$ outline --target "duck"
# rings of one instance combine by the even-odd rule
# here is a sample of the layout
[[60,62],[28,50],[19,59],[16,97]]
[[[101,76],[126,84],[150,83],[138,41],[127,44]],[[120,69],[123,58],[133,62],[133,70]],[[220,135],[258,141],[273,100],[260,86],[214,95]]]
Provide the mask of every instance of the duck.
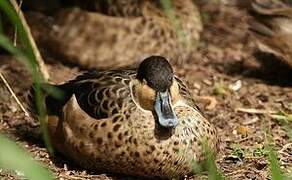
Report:
[[138,66],[143,59],[154,54],[165,57],[173,63],[180,64],[190,59],[193,52],[196,52],[200,37],[203,28],[199,11],[197,7],[192,0],[171,0],[171,7],[166,7],[158,1],[149,0],[131,1],[106,1],[92,1],[90,8],[85,8],[80,5],[72,3],[65,8],[61,8],[51,13],[51,16],[47,17],[43,14],[30,13],[26,13],[28,21],[38,44],[47,52],[46,54],[53,56],[53,59],[59,60],[66,64],[73,65],[77,65],[83,69],[87,69],[96,68],[100,70],[123,68],[133,68]]
[[279,60],[285,64],[292,69],[292,46],[290,42],[292,41],[292,4],[287,1],[276,1],[268,0],[264,1],[256,0],[251,1],[251,13],[252,18],[249,23],[250,31],[255,41],[257,46],[260,51],[274,55]]
[[[125,69],[98,71],[88,71],[67,82],[57,85],[52,85],[63,92],[63,97],[58,99],[46,94],[45,99],[45,106],[48,113],[48,127],[51,141],[55,149],[84,168],[96,171],[123,174],[133,176],[151,178],[171,178],[182,177],[195,173],[194,162],[199,164],[205,161],[204,144],[216,155],[220,141],[215,127],[202,115],[184,82],[174,74],[172,67],[165,57],[159,56],[150,56],[142,61],[137,69]],[[32,87],[30,95],[31,108],[33,108],[34,100]]]

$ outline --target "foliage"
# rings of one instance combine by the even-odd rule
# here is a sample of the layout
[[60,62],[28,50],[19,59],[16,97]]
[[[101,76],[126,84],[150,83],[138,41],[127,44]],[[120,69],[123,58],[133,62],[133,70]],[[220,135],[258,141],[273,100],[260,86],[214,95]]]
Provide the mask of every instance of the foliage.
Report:
[[[2,0],[0,3],[0,9],[10,20],[17,30],[19,40],[20,40],[22,47],[21,49],[15,47],[11,41],[3,34],[3,28],[1,20],[0,42],[0,46],[4,49],[12,54],[26,65],[31,73],[35,84],[36,84],[36,99],[39,115],[40,113],[40,120],[45,142],[47,148],[50,153],[53,153],[53,150],[49,140],[48,133],[45,122],[45,112],[44,108],[42,104],[42,97],[40,89],[40,82],[43,81],[42,75],[38,72],[36,58],[34,54],[33,49],[28,36],[20,19],[15,10],[7,0]],[[35,162],[25,153],[12,141],[0,134],[0,140],[1,144],[0,149],[0,167],[9,169],[20,172],[30,179],[36,179],[34,180],[43,179],[53,179],[52,174],[46,169]]]

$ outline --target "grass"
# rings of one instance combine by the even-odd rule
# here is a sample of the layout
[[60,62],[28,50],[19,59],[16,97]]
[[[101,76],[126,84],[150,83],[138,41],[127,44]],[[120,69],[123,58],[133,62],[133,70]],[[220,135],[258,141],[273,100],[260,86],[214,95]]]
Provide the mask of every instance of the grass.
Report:
[[273,138],[271,130],[269,126],[268,125],[268,118],[266,117],[264,117],[263,126],[264,133],[264,137],[266,137],[265,149],[268,157],[269,167],[271,174],[271,179],[274,180],[284,180],[283,172],[282,172],[278,159],[277,154],[273,146]]
[[208,179],[213,180],[224,180],[225,178],[222,174],[218,169],[215,162],[215,158],[214,154],[207,144],[207,140],[204,140],[203,143],[203,150],[205,155],[207,159],[206,160],[206,165],[208,173]]
[[24,28],[23,24],[15,11],[8,1],[0,1],[0,7],[1,9],[9,19],[13,25],[17,28],[18,37],[21,43],[22,47],[21,49],[15,47],[11,41],[2,33],[0,36],[0,46],[12,54],[27,66],[27,68],[32,75],[35,86],[36,92],[35,90],[36,103],[37,111],[39,115],[39,119],[41,126],[42,131],[45,144],[50,154],[53,154],[53,149],[49,139],[49,135],[45,120],[46,114],[44,106],[41,102],[43,102],[43,98],[40,85],[44,80],[41,73],[38,70],[36,58],[34,54],[33,48],[31,44],[27,33]]
[[222,97],[226,95],[226,87],[221,83],[216,83],[214,86],[213,90],[213,94],[217,96],[221,96]]
[[2,23],[3,19],[1,12],[0,15],[0,33],[3,34],[4,33],[3,26],[3,21]]
[[[274,180],[291,180],[292,178],[292,174],[288,174],[284,175],[284,173],[280,166],[280,163],[278,159],[278,155],[274,147],[274,142],[272,136],[271,129],[266,127],[265,126],[266,140],[265,149],[266,149],[268,157],[270,171],[271,173],[271,179]],[[282,111],[280,111],[277,115],[273,116],[273,119],[275,119],[279,122],[282,127],[286,132],[286,133],[289,138],[289,139],[291,143],[292,137],[291,127],[292,123],[292,115],[290,114],[285,113]]]
[[0,149],[0,167],[7,169],[15,171],[13,172],[18,172],[18,174],[22,174],[28,178],[28,179],[35,180],[43,179],[44,180],[49,180],[53,179],[53,175],[47,169],[36,162],[21,149],[17,144],[6,137],[0,134],[0,140],[1,144]]
[[[0,6],[1,12],[6,15],[17,30],[18,37],[21,43],[21,48],[16,48],[13,44],[3,33],[3,27],[1,22],[0,41],[0,46],[7,51],[13,55],[27,66],[27,68],[32,75],[34,82],[36,86],[36,94],[37,110],[39,114],[39,119],[41,126],[43,134],[44,141],[47,148],[50,153],[53,154],[53,149],[51,144],[50,144],[48,132],[45,121],[45,115],[46,117],[45,109],[42,103],[43,99],[42,94],[40,90],[40,83],[44,81],[41,74],[38,70],[36,60],[33,49],[28,36],[20,19],[15,10],[7,0],[0,1]],[[15,171],[19,171],[24,174],[27,178],[36,180],[41,179],[53,179],[52,174],[48,170],[32,160],[29,156],[20,149],[15,143],[4,136],[0,134],[0,140],[1,144],[0,149],[0,167],[10,169]]]
[[284,179],[283,173],[280,167],[276,152],[275,151],[271,145],[267,145],[266,150],[267,148],[268,153],[268,157],[269,165],[271,173],[271,176],[272,180],[280,180]]
[[280,124],[281,126],[286,132],[290,140],[291,143],[292,141],[292,130],[291,132],[292,126],[292,114],[285,113],[284,111],[280,111],[278,114],[274,115],[273,114],[273,119],[277,120]]

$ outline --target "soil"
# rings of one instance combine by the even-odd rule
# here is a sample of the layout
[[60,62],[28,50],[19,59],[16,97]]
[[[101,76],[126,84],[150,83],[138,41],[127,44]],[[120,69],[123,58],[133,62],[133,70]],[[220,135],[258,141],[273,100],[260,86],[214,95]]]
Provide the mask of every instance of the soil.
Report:
[[[202,13],[205,26],[198,52],[183,65],[175,66],[175,72],[187,82],[204,115],[217,127],[222,143],[222,149],[216,160],[218,168],[227,179],[270,179],[270,174],[268,158],[264,148],[268,141],[268,135],[272,136],[272,144],[277,154],[281,168],[287,174],[292,174],[292,139],[291,135],[292,123],[282,121],[272,117],[267,113],[262,113],[257,110],[292,113],[292,71],[278,61],[274,61],[272,56],[258,53],[248,30],[247,22],[249,18],[244,7],[236,7],[232,4],[224,4],[200,3]],[[103,174],[84,170],[57,153],[54,158],[50,157],[43,144],[30,130],[33,126],[26,125],[34,123],[27,118],[12,97],[1,81],[0,86],[0,131],[13,139],[37,160],[44,163],[59,179],[121,179],[130,178],[121,175]],[[25,93],[31,85],[31,78],[24,65],[7,55],[1,55],[0,68],[12,88],[21,101],[25,103]],[[65,65],[54,61],[50,61],[47,65],[54,82],[61,82],[72,78],[80,72],[80,68]],[[20,179],[16,172],[0,169],[0,179]],[[187,179],[207,179],[206,175],[198,175]],[[242,112],[251,109],[259,112]]]

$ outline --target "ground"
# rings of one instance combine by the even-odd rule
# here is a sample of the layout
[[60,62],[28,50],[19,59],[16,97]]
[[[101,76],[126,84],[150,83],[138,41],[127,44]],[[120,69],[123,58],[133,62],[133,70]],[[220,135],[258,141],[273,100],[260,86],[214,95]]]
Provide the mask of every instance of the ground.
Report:
[[[214,6],[202,3],[201,8],[205,25],[205,29],[202,35],[202,42],[197,53],[187,62],[182,65],[175,67],[175,72],[187,82],[204,115],[215,125],[222,140],[221,152],[217,156],[216,162],[219,170],[229,179],[266,179],[270,177],[267,154],[264,148],[268,142],[268,136],[272,135],[272,143],[275,147],[281,168],[286,173],[292,174],[292,150],[291,133],[292,123],[282,121],[275,117],[272,111],[292,113],[292,77],[291,70],[274,62],[268,62],[272,57],[263,56],[255,54],[256,48],[248,31],[247,21],[249,17],[243,8],[226,5]],[[37,160],[47,165],[57,177],[64,179],[126,179],[124,176],[108,174],[99,174],[95,172],[86,171],[75,165],[67,159],[58,154],[54,159],[49,156],[42,142],[23,128],[22,123],[31,122],[24,114],[1,81],[0,86],[0,132],[6,134],[14,140]],[[27,91],[31,83],[31,78],[23,65],[10,56],[2,55],[0,68],[9,83],[20,100],[24,102],[25,91]],[[49,63],[48,67],[54,81],[59,82],[74,77],[80,70],[76,67],[68,66],[57,63]],[[0,179],[18,179],[17,173],[0,169]],[[196,176],[188,179],[206,178],[206,176]]]

